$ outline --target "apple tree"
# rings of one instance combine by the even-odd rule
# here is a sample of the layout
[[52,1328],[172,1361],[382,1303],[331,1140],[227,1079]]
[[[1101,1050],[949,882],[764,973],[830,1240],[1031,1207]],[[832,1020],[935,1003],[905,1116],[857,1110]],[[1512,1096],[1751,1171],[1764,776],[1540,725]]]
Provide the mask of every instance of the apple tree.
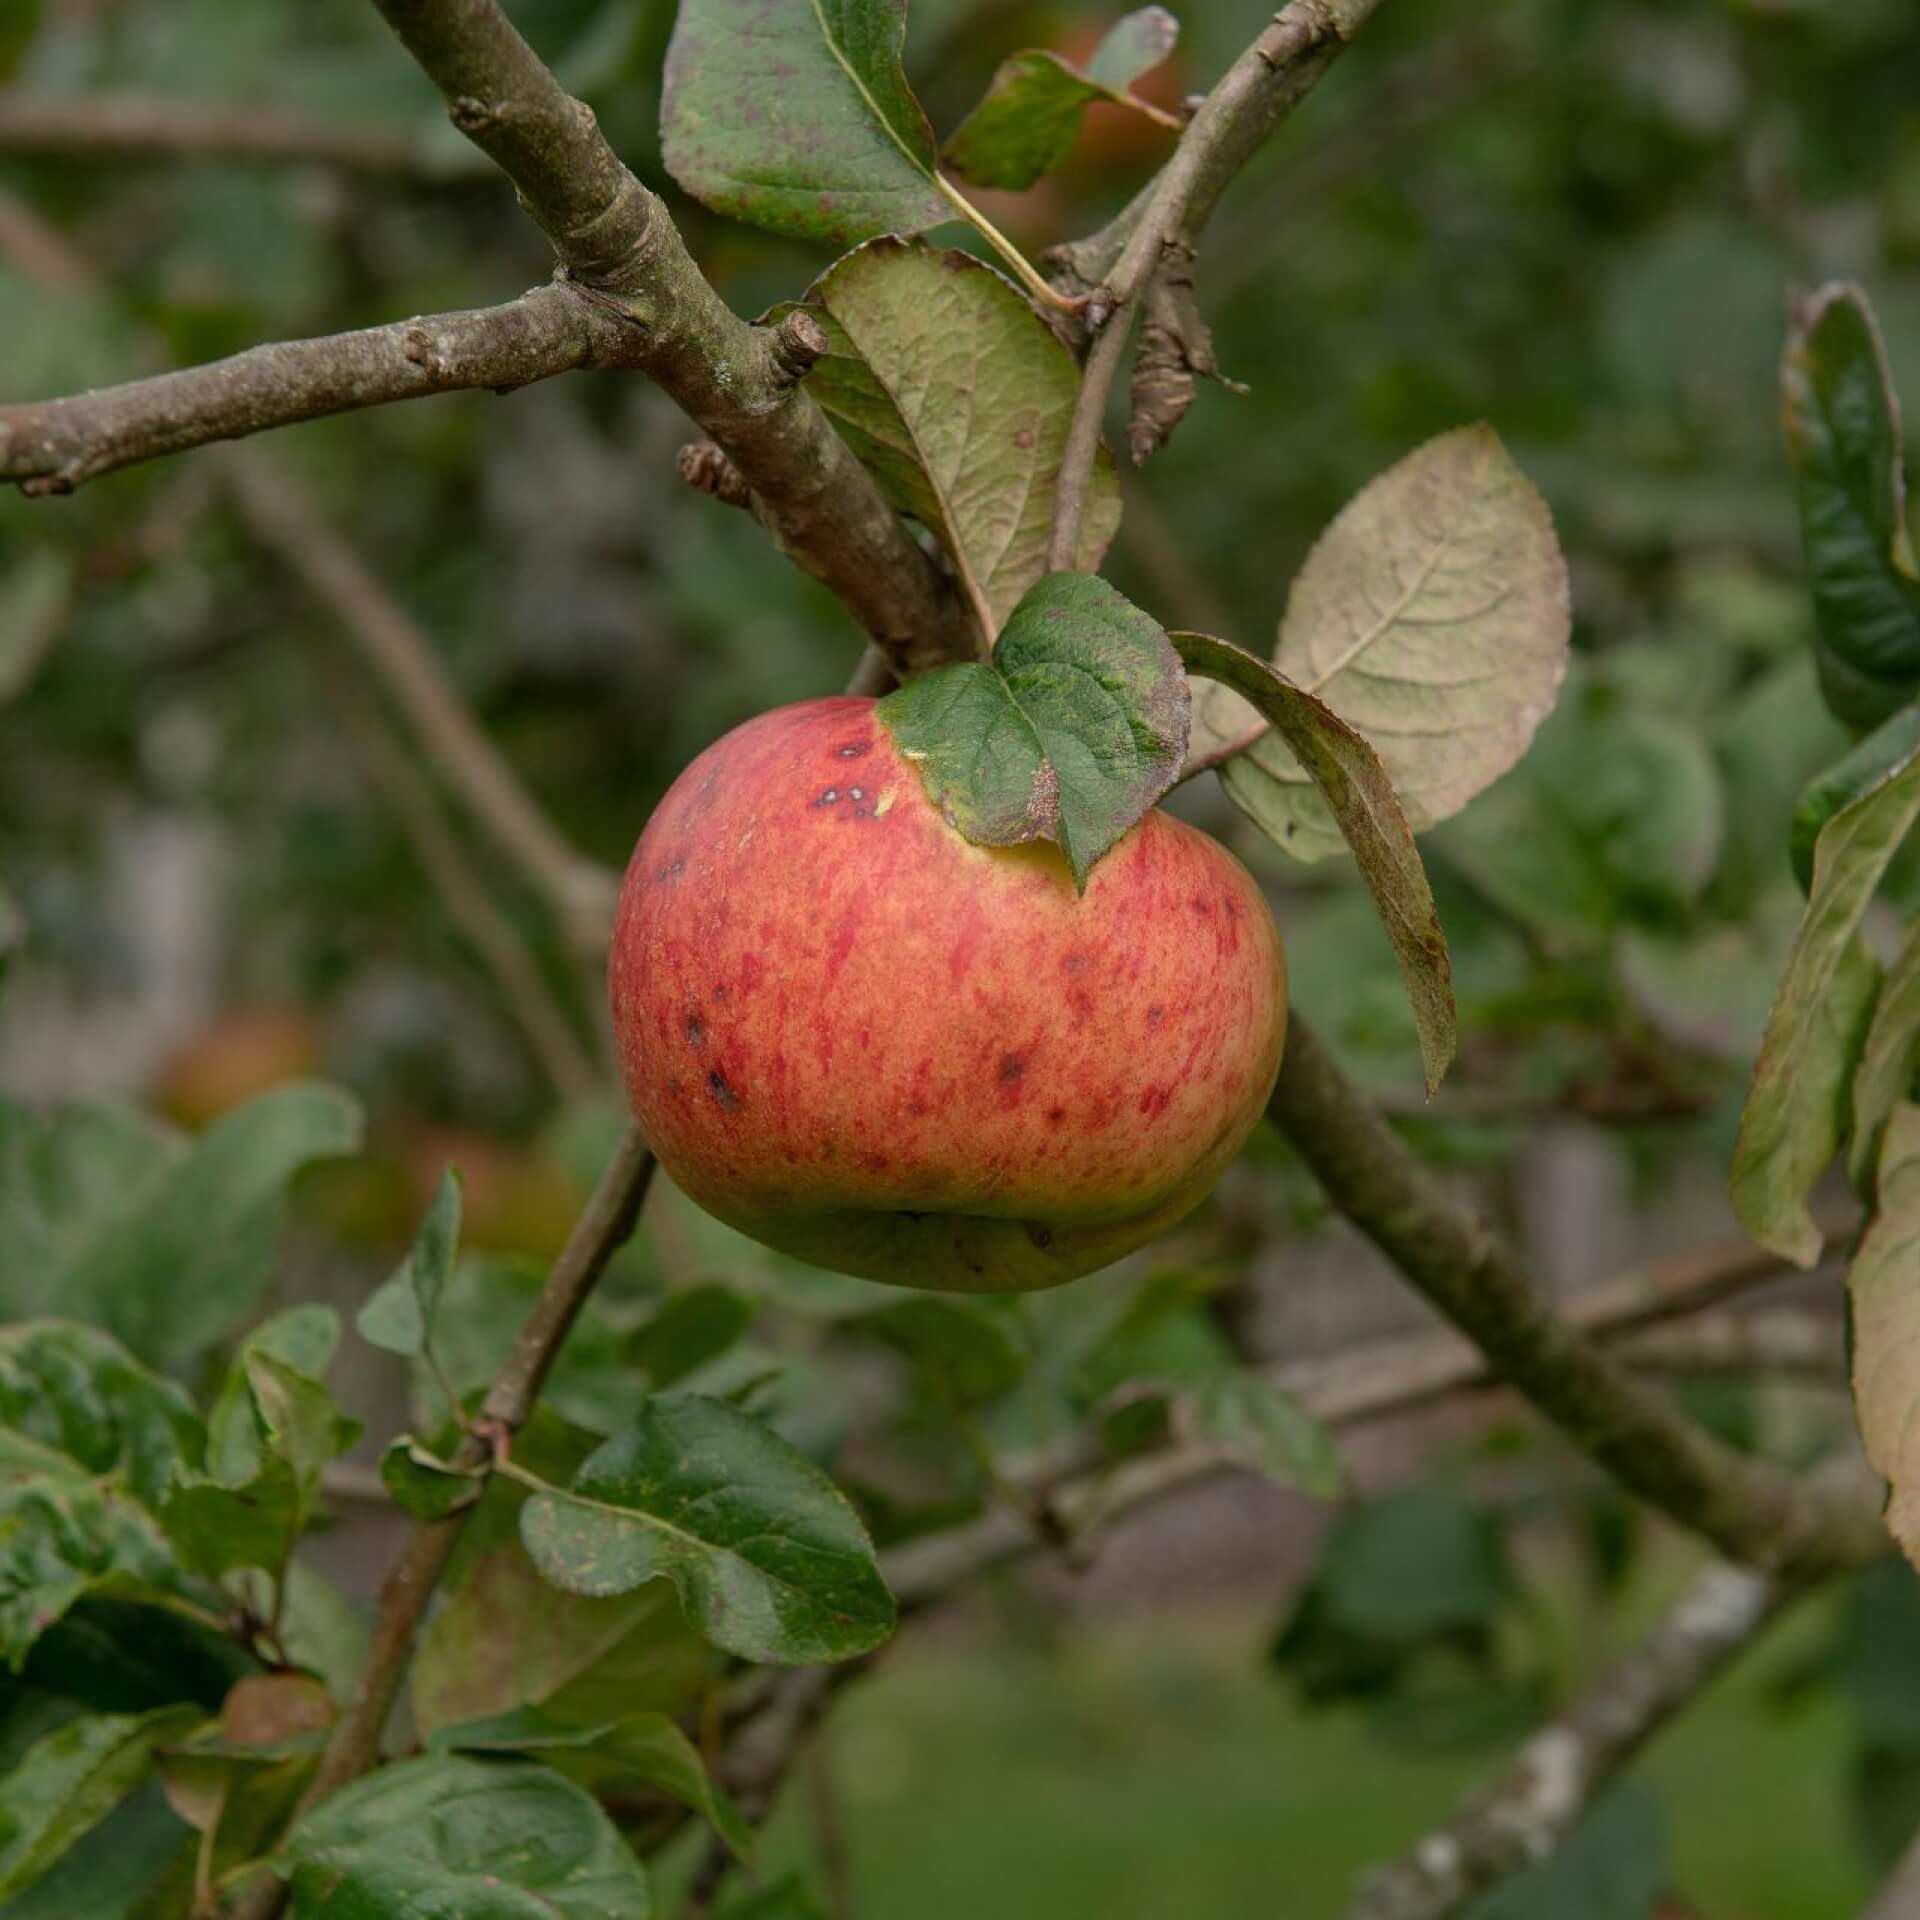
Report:
[[[476,1254],[477,1169],[437,1168],[403,1259],[355,1308],[272,1303],[288,1189],[360,1154],[361,1107],[341,1086],[294,1074],[196,1131],[110,1101],[0,1105],[0,1897],[9,1912],[143,1915],[648,1914],[671,1855],[692,1915],[815,1914],[812,1890],[758,1870],[755,1831],[834,1700],[912,1617],[1015,1560],[1083,1561],[1123,1515],[1234,1470],[1340,1503],[1321,1559],[1270,1650],[1308,1699],[1385,1696],[1438,1650],[1520,1741],[1506,1770],[1353,1892],[1352,1920],[1568,1912],[1586,1860],[1640,1863],[1597,1913],[1648,1916],[1665,1884],[1622,1769],[1770,1626],[1845,1578],[1877,1606],[1920,1553],[1913,1284],[1920,1275],[1920,596],[1893,379],[1870,300],[1845,281],[1795,296],[1778,381],[1739,405],[1781,411],[1812,623],[1700,692],[1672,655],[1600,665],[1570,645],[1578,597],[1541,487],[1492,421],[1463,417],[1394,456],[1332,515],[1289,582],[1275,645],[1253,644],[1174,550],[1139,591],[1102,573],[1130,515],[1152,524],[1155,460],[1193,414],[1237,406],[1208,322],[1209,271],[1230,190],[1337,64],[1366,63],[1384,0],[1289,0],[1188,99],[1150,91],[1180,27],[1147,6],[1080,46],[1014,49],[942,137],[906,76],[906,0],[680,0],[660,54],[657,128],[608,133],[575,92],[636,42],[628,7],[550,66],[499,0],[379,0],[381,85],[432,84],[452,129],[57,87],[0,90],[0,153],[217,153],[354,175],[423,170],[486,232],[524,214],[552,256],[549,277],[513,299],[260,345],[148,315],[96,265],[88,195],[52,166],[0,191],[0,254],[50,313],[112,316],[73,391],[10,391],[80,348],[44,324],[5,375],[0,475],[38,505],[9,520],[0,590],[0,699],[27,686],[94,568],[137,573],[206,505],[286,571],[352,645],[315,670],[337,727],[562,1104],[599,1114],[622,1079],[634,1117],[575,1130],[596,1177],[539,1276]],[[558,820],[417,621],[272,430],[418,398],[639,374],[698,429],[677,457],[724,577],[793,567],[863,647],[848,683],[808,658],[782,704],[712,727],[649,818]],[[1493,1383],[1557,1434],[1603,1521],[1650,1512],[1710,1555],[1675,1605],[1567,1698],[1518,1701],[1497,1675],[1519,1606],[1506,1541],[1482,1512],[1427,1488],[1352,1495],[1339,1429]],[[1731,1203],[1743,1233],[1559,1303],[1460,1185],[1508,1143],[1440,1138],[1496,1052],[1569,1108],[1642,1124],[1724,1110]],[[1303,1364],[1261,1348],[1229,1310],[1234,1271],[1285,1210],[1330,1210],[1370,1243],[1449,1329]],[[1822,1263],[1844,1277],[1857,1448],[1828,1428],[1792,1458],[1659,1378],[1660,1357],[1715,1332],[1752,1365],[1832,1345],[1809,1320],[1710,1319],[1736,1293]],[[1032,256],[999,210],[1067,166],[1089,111],[1157,141],[1151,175],[1095,229]],[[862,1368],[878,1367],[916,1409],[944,1491],[893,1492],[838,1456]],[[1172,811],[1218,785],[1244,842],[1341,891],[1335,926],[1277,929],[1261,882]],[[405,1521],[368,1622],[319,1571],[313,1548],[344,1497]],[[780,239],[752,315],[722,299],[662,191]],[[415,1412],[366,1472],[330,1374],[350,1342],[403,1366]],[[0,893],[0,960],[41,937],[25,890]],[[42,22],[0,23],[0,61],[33,60]],[[816,1370],[808,1421],[780,1399],[787,1368]],[[1737,709],[1710,753],[1688,707]],[[193,496],[118,493],[177,471]],[[1242,435],[1232,462],[1296,457]]]

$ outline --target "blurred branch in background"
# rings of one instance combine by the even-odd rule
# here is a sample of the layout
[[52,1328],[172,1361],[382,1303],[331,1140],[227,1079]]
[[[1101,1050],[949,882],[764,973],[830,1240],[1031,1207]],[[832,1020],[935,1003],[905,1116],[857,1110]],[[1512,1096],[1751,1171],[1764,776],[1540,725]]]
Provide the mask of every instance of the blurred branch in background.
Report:
[[318,119],[282,108],[246,108],[227,102],[190,102],[167,97],[114,93],[51,95],[0,88],[0,151],[81,155],[119,152],[319,163],[378,174],[421,174],[446,170],[429,166],[419,142],[405,134]]
[[1506,1778],[1445,1826],[1423,1837],[1401,1864],[1368,1877],[1349,1920],[1448,1920],[1476,1893],[1551,1855],[1598,1793],[1649,1738],[1681,1711],[1806,1588],[1803,1582],[1783,1581],[1718,1563],[1702,1572],[1657,1628],[1599,1678],[1567,1714],[1527,1738]]

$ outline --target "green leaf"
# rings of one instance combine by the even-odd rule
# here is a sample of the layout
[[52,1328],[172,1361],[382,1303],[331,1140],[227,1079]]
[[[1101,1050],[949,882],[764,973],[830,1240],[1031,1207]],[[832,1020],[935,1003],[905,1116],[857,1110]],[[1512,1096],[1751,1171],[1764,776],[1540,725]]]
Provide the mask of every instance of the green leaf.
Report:
[[1655,1793],[1643,1783],[1630,1780],[1615,1786],[1595,1801],[1547,1860],[1514,1876],[1467,1909],[1466,1920],[1656,1920],[1667,1885],[1669,1864],[1661,1805]]
[[[1567,574],[1546,504],[1485,423],[1440,435],[1369,483],[1328,526],[1292,584],[1274,663],[1290,682],[1321,700],[1374,746],[1414,832],[1450,817],[1520,760],[1554,703],[1567,666],[1570,614]],[[1287,737],[1268,733],[1226,763],[1221,776],[1232,799],[1284,850],[1308,862],[1340,850],[1345,837],[1323,792]],[[1215,695],[1202,707],[1195,737],[1208,746],[1243,735],[1254,714]]]
[[382,1482],[397,1504],[417,1519],[435,1520],[473,1504],[483,1495],[482,1478],[459,1472],[432,1454],[411,1434],[401,1434],[383,1451],[379,1469]]
[[458,1168],[445,1168],[413,1244],[399,1268],[363,1305],[354,1322],[362,1338],[379,1349],[411,1358],[426,1354],[435,1310],[453,1268],[460,1236],[463,1184]]
[[0,1899],[8,1898],[35,1882],[139,1785],[148,1772],[155,1747],[191,1728],[201,1716],[197,1707],[168,1707],[148,1714],[88,1716],[73,1720],[38,1740],[0,1786]]
[[631,1713],[595,1726],[572,1726],[533,1707],[439,1729],[430,1744],[435,1750],[486,1753],[526,1753],[595,1793],[635,1783],[658,1789],[702,1815],[741,1860],[752,1852],[751,1832],[736,1806],[713,1782],[699,1751],[669,1715],[655,1711]]
[[323,1681],[338,1702],[348,1700],[365,1662],[370,1627],[362,1609],[313,1568],[297,1558],[285,1570],[280,1597],[282,1612],[277,1638],[291,1660]]
[[1920,921],[1910,926],[1900,954],[1887,974],[1876,1001],[1852,1087],[1852,1117],[1848,1153],[1848,1176],[1856,1193],[1871,1203],[1885,1128],[1894,1108],[1912,1096],[1920,1066]]
[[76,1476],[119,1479],[145,1506],[156,1507],[177,1466],[197,1467],[203,1458],[206,1434],[191,1401],[179,1387],[142,1367],[116,1340],[91,1328],[45,1319],[0,1328],[0,1476],[15,1463],[48,1465],[41,1450],[68,1462]]
[[1851,1110],[1850,1090],[1878,985],[1878,967],[1858,937],[1861,920],[1883,874],[1920,812],[1920,751],[1876,785],[1838,810],[1820,832],[1815,848],[1813,885],[1802,926],[1776,996],[1743,1115],[1732,1168],[1732,1204],[1745,1229],[1759,1244],[1805,1267],[1818,1260],[1823,1239],[1807,1207],[1807,1197],[1842,1144]]
[[310,1305],[290,1310],[255,1330],[236,1353],[210,1415],[206,1473],[178,1472],[162,1513],[168,1533],[189,1563],[211,1576],[250,1566],[278,1573],[315,1511],[323,1468],[354,1445],[362,1424],[341,1412],[321,1378],[337,1345],[338,1321],[332,1309]]
[[1849,1270],[1853,1398],[1868,1463],[1889,1483],[1886,1525],[1909,1560],[1920,1566],[1920,1440],[1912,1416],[1920,1388],[1914,1357],[1920,1353],[1920,1301],[1912,1282],[1920,1252],[1920,1105],[1901,1103],[1888,1118],[1876,1169],[1876,1212]]
[[1899,414],[1878,329],[1864,293],[1850,285],[1834,282],[1800,304],[1792,318],[1781,374],[1786,445],[1795,473],[1803,542],[1812,587],[1822,688],[1830,709],[1850,725],[1873,728],[1920,693],[1920,591],[1904,516]]
[[435,1755],[387,1767],[333,1795],[294,1829],[284,1848],[297,1920],[379,1920],[404,1913],[411,1920],[645,1920],[651,1901],[645,1873],[605,1814],[585,1792],[544,1766]]
[[1920,705],[1898,711],[1839,760],[1810,779],[1796,801],[1790,828],[1791,862],[1803,892],[1810,892],[1813,883],[1814,853],[1821,830],[1843,806],[1874,789],[1920,750]]
[[520,1522],[527,1549],[546,1577],[571,1593],[617,1595],[663,1575],[673,1582],[690,1621],[714,1644],[745,1659],[798,1665],[850,1657],[880,1644],[894,1629],[895,1611],[859,1516],[827,1476],[761,1423],[725,1402],[693,1394],[648,1399],[635,1422],[585,1461],[568,1491],[549,1490],[528,1501]]
[[1428,1091],[1437,1087],[1453,1056],[1456,1036],[1450,957],[1420,855],[1388,775],[1369,743],[1326,705],[1288,680],[1279,670],[1223,640],[1181,632],[1171,637],[1189,671],[1222,683],[1244,697],[1273,728],[1317,786],[1354,856],[1391,942],[1414,1013]]
[[846,1332],[884,1344],[904,1357],[946,1406],[959,1409],[978,1407],[1006,1395],[1018,1384],[1024,1373],[1023,1355],[1006,1314],[970,1301],[928,1295],[904,1299],[840,1322]]
[[1020,192],[1067,160],[1088,106],[1098,99],[1160,115],[1127,92],[1136,80],[1166,59],[1178,39],[1178,22],[1165,9],[1155,6],[1132,12],[1114,25],[1082,69],[1049,50],[1025,49],[1002,61],[985,95],[944,144],[941,159],[955,175],[983,187]]
[[[1021,599],[1046,573],[1057,482],[1081,376],[1073,356],[1014,286],[992,268],[964,251],[936,251],[889,237],[859,248],[830,267],[805,296],[829,338],[830,350],[809,375],[807,387],[895,507],[923,524],[946,549],[984,640],[991,642]],[[1078,566],[1089,571],[1098,564],[1120,523],[1121,499],[1113,457],[1103,446],[1097,452],[1080,539]]]
[[1159,625],[1096,575],[1064,572],[1044,579],[1023,597],[1002,634],[991,665],[956,665],[916,678],[882,700],[876,709],[903,756],[915,764],[931,801],[969,842],[998,847],[1043,840],[1058,844],[1081,891],[1094,864],[1167,791],[1177,776],[1187,747],[1188,693],[1175,653]]
[[41,1116],[0,1100],[0,1244],[8,1249],[0,1270],[0,1315],[18,1319],[51,1312],[92,1313],[94,1302],[75,1299],[75,1273],[116,1213],[184,1155],[185,1144],[173,1130],[134,1109],[106,1103],[77,1103],[53,1108]]
[[227,1115],[183,1152],[176,1135],[109,1107],[67,1108],[38,1122],[16,1109],[0,1108],[0,1231],[8,1247],[5,1301],[10,1310],[25,1313],[56,1300],[64,1313],[102,1324],[147,1363],[174,1371],[229,1329],[256,1301],[271,1272],[282,1190],[303,1164],[356,1151],[361,1133],[358,1107],[338,1089],[310,1083],[284,1086]]
[[1320,1499],[1333,1499],[1341,1493],[1344,1473],[1330,1433],[1295,1397],[1251,1369],[1236,1368],[1222,1378],[1193,1388],[1184,1398],[1187,1430],[1194,1439],[1216,1446],[1238,1462],[1267,1477]]
[[907,0],[681,0],[665,63],[660,135],[665,166],[684,190],[716,211],[782,232],[848,245],[886,233],[916,231],[956,218],[956,207],[937,179],[935,137],[901,67]]
[[96,1593],[136,1595],[178,1593],[184,1585],[175,1559],[151,1514],[115,1485],[73,1475],[70,1463],[56,1456],[48,1471],[27,1471],[13,1458],[0,1473],[0,1655],[18,1672],[35,1640],[84,1597]]
[[416,1725],[428,1738],[444,1727],[536,1706],[557,1721],[602,1724],[610,1701],[624,1712],[650,1710],[679,1714],[697,1698],[708,1676],[713,1655],[683,1619],[672,1585],[660,1581],[612,1598],[590,1598],[558,1590],[539,1573],[518,1541],[485,1551],[449,1601],[434,1616],[411,1672],[411,1692]]
[[1542,728],[1533,752],[1440,836],[1446,853],[1501,910],[1560,943],[1593,945],[1624,923],[1665,931],[1687,925],[1686,916],[1711,879],[1725,834],[1726,804],[1715,760],[1700,733],[1685,721],[1638,711],[1603,684],[1578,685]]
[[191,1891],[192,1838],[170,1810],[157,1780],[150,1780],[131,1794],[87,1836],[85,1844],[74,1846],[26,1891],[5,1903],[6,1920],[177,1920]]
[[644,1323],[627,1336],[625,1360],[645,1373],[656,1391],[673,1385],[731,1348],[750,1328],[759,1311],[755,1299],[721,1283],[704,1283],[669,1296]]

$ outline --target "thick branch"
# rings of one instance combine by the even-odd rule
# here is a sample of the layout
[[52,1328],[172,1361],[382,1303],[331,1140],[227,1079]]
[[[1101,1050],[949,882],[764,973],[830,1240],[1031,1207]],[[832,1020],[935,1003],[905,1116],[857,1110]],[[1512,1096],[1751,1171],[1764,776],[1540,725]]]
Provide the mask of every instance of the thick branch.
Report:
[[1700,1575],[1654,1632],[1604,1674],[1568,1714],[1525,1741],[1508,1776],[1449,1823],[1422,1839],[1401,1864],[1369,1877],[1351,1912],[1351,1920],[1446,1920],[1482,1889],[1550,1856],[1602,1789],[1648,1738],[1679,1712],[1804,1589],[1743,1569],[1715,1564]]
[[615,156],[586,105],[570,97],[522,39],[495,0],[375,0],[383,14],[447,101],[453,122],[503,169],[573,279],[603,295],[633,328],[640,343],[634,360],[702,427],[743,476],[777,545],[838,595],[900,672],[970,655],[979,644],[959,599],[811,399],[770,335],[735,316],[697,269],[664,206]]
[[502,392],[583,368],[636,365],[637,339],[631,326],[567,284],[556,282],[497,307],[422,317],[362,331],[256,347],[221,361],[65,398],[0,408],[0,478],[18,483],[27,495],[63,493],[108,472],[137,462],[322,416],[445,392],[481,388]]
[[[1096,329],[1062,462],[1050,556],[1055,571],[1071,567],[1106,404],[1124,354],[1135,310],[1170,250],[1190,259],[1194,240],[1226,185],[1323,73],[1381,0],[1291,0],[1207,95],[1168,162],[1138,201],[1107,232],[1116,239],[1111,253],[1067,249],[1062,258],[1093,292],[1088,322]],[[1082,247],[1099,249],[1101,236]]]
[[282,107],[257,108],[116,93],[49,95],[0,88],[0,151],[78,154],[132,152],[314,162],[379,173],[423,171],[419,143],[405,133],[319,120]]
[[1631,1491],[1732,1558],[1760,1568],[1801,1573],[1857,1562],[1884,1544],[1872,1513],[1721,1444],[1595,1346],[1539,1297],[1521,1264],[1423,1166],[1342,1073],[1311,1028],[1295,1016],[1269,1113],[1318,1177],[1334,1206],[1380,1246],[1412,1285],[1479,1347],[1493,1371]]

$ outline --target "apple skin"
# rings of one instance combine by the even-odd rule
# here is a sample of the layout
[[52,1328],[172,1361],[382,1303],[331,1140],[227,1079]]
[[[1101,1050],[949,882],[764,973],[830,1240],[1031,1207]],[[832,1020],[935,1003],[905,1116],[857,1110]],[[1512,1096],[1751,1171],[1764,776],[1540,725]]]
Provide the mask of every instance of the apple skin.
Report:
[[701,1207],[758,1241],[818,1265],[893,1284],[973,1292],[1047,1288],[1109,1264],[1161,1233],[1201,1201],[1245,1142],[1277,1077],[1286,1026],[1285,959],[1269,907],[1246,870],[1212,838],[1152,810],[1096,865],[1081,896],[1055,847],[976,848],[945,822],[865,697],[822,698],[765,713],[720,739],[684,770],[646,825],[625,879],[609,961],[611,1014],[634,1115],[664,1168]]

